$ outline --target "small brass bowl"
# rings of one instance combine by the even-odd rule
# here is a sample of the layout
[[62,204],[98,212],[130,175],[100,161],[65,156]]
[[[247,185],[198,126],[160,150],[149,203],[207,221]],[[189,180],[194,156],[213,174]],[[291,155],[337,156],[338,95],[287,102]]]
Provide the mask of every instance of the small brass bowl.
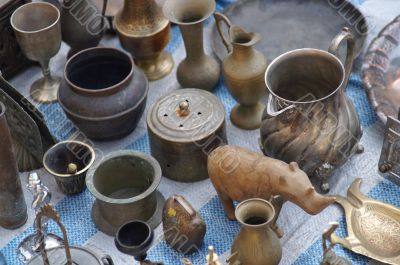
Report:
[[92,147],[83,142],[70,140],[57,143],[44,154],[43,161],[44,168],[51,174],[54,176],[59,187],[65,194],[74,194],[82,192],[85,187],[85,178],[88,170],[95,160],[95,153]]
[[110,153],[98,164],[89,170],[86,180],[86,184],[88,189],[96,199],[92,208],[92,219],[98,229],[103,232],[111,236],[115,235],[119,227],[132,220],[146,221],[153,230],[162,222],[162,210],[165,200],[163,196],[157,189],[161,181],[161,168],[158,162],[151,156],[139,152],[128,150],[122,150]]

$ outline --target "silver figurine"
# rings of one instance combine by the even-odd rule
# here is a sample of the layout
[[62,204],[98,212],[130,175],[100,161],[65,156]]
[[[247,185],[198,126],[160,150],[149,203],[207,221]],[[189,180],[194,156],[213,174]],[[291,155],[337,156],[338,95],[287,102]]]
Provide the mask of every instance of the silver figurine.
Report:
[[[28,263],[31,259],[40,253],[40,241],[38,235],[38,230],[42,230],[44,234],[45,238],[45,245],[46,249],[58,247],[63,245],[63,240],[56,235],[47,232],[47,224],[48,220],[46,219],[42,220],[42,228],[38,227],[38,224],[35,219],[34,223],[35,233],[27,236],[18,246],[17,251],[19,258],[24,264]],[[51,200],[51,193],[49,189],[42,183],[37,173],[33,172],[29,174],[27,188],[33,195],[32,208],[37,213],[39,209],[45,205],[49,204]]]

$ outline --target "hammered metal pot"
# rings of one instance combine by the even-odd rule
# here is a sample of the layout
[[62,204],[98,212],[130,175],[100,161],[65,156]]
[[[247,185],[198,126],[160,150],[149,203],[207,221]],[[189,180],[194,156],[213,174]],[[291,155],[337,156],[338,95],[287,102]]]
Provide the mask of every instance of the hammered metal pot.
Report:
[[92,217],[95,224],[99,230],[109,235],[114,236],[120,226],[132,220],[138,220],[145,221],[154,229],[161,223],[162,213],[162,208],[165,201],[163,196],[156,190],[160,183],[161,179],[161,169],[159,164],[153,157],[139,152],[125,150],[111,153],[105,157],[97,166],[91,168],[87,174],[86,183],[88,189],[96,199],[92,209]]
[[66,63],[65,70],[65,81],[59,91],[59,102],[67,116],[88,138],[96,140],[107,140],[120,138],[128,134],[134,130],[142,115],[146,104],[148,89],[148,81],[144,74],[134,65],[133,61],[129,55],[119,50],[112,48],[97,47],[84,50],[76,54]]
[[[346,97],[345,93],[355,54],[355,43],[352,35],[346,27],[332,42],[329,52],[309,48],[296,50],[285,53],[274,60],[267,69],[265,77],[267,86],[270,93],[268,104],[263,115],[261,130],[261,145],[265,155],[288,162],[297,162],[301,168],[310,177],[314,176],[322,180],[321,188],[325,192],[329,190],[328,178],[335,170],[346,162],[352,154],[358,150],[362,150],[358,143],[362,135],[359,119],[354,107],[350,100]],[[345,68],[336,56],[339,45],[343,40],[347,40],[348,51]]]

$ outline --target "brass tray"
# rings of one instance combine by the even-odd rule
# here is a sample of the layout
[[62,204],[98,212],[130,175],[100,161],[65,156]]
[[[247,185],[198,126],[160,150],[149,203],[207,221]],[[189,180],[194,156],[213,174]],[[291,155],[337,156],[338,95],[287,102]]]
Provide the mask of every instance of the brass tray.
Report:
[[391,205],[375,200],[369,198],[360,192],[361,179],[356,179],[348,189],[347,198],[337,196],[337,202],[344,208],[348,233],[348,237],[345,239],[333,234],[330,239],[331,243],[335,244],[339,244],[354,252],[388,264],[396,265],[400,265],[400,209]]
[[370,101],[381,120],[386,123],[388,115],[397,118],[400,105],[400,16],[394,20],[382,29],[378,36],[372,41],[365,56],[362,67],[362,73],[364,86],[368,93]]
[[6,81],[0,73],[0,100],[6,105],[6,116],[8,124],[13,140],[13,146],[16,158],[18,162],[18,168],[20,172],[24,172],[34,170],[42,167],[42,159],[45,151],[55,143],[53,138],[46,124],[42,113],[25,98],[10,84]]
[[[222,12],[230,19],[233,24],[243,27],[247,31],[253,31],[261,34],[262,39],[256,47],[271,61],[282,53],[295,49],[302,48],[315,48],[327,50],[330,45],[331,40],[337,35],[344,26],[349,27],[355,37],[357,54],[359,54],[366,38],[368,30],[367,24],[365,18],[359,10],[347,0],[327,1],[323,0],[239,0]],[[215,26],[215,24],[211,34],[212,45],[215,53],[221,59],[225,57],[227,53]],[[345,54],[344,49],[341,53]]]

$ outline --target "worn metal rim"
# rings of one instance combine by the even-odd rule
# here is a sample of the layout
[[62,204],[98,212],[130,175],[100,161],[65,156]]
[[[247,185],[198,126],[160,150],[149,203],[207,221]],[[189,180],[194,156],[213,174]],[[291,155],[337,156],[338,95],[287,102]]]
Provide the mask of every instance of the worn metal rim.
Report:
[[[326,51],[312,48],[301,48],[303,49],[298,49],[287,52],[281,55],[276,58],[269,64],[265,73],[265,83],[269,92],[275,97],[285,102],[292,104],[299,104],[297,105],[314,103],[326,100],[336,94],[342,87],[346,76],[345,69],[342,62],[334,55]],[[277,95],[271,88],[269,80],[270,73],[275,65],[287,57],[306,54],[304,53],[313,54],[320,54],[323,56],[329,57],[334,60],[340,67],[342,71],[342,79],[340,83],[336,89],[326,96],[319,99],[314,100],[305,102],[301,102],[293,101],[283,98]]]
[[[384,58],[389,60],[390,53],[400,45],[400,36],[393,36],[388,32],[391,26],[395,23],[399,23],[400,19],[400,15],[392,21],[383,28],[377,36],[371,42],[367,50],[365,58],[362,65],[362,79],[363,85],[367,92],[369,100],[375,111],[378,116],[383,123],[386,124],[388,114],[382,109],[381,105],[378,101],[376,95],[375,90],[382,89],[386,89],[386,88],[376,84],[372,84],[370,76],[374,76],[377,74],[375,72],[371,72],[371,74],[368,74],[368,70],[375,69],[379,71],[384,72],[388,69],[389,64],[383,65],[369,63],[367,60],[368,59],[367,55],[372,54],[376,54]],[[387,50],[388,54],[376,49],[372,49],[380,38],[384,38],[395,46]]]
[[[89,145],[83,142],[74,140],[65,140],[67,141],[62,141],[56,144],[46,151],[43,157],[43,165],[46,170],[47,171],[51,174],[58,177],[65,178],[73,176],[76,176],[81,174],[88,170],[93,164],[95,160],[96,156],[94,149]],[[86,147],[91,154],[92,155],[91,159],[87,165],[81,170],[77,172],[74,174],[60,174],[55,172],[51,170],[45,162],[51,151],[56,147],[65,144],[69,144],[67,143],[72,143]]]
[[[113,152],[104,157],[102,161],[95,166],[90,168],[87,174],[86,181],[86,185],[88,189],[95,198],[106,203],[119,205],[124,204],[130,204],[141,200],[147,197],[156,191],[161,181],[162,172],[159,164],[157,160],[151,156],[140,152],[129,150],[123,150],[119,151]],[[94,176],[96,172],[102,164],[112,159],[127,156],[128,156],[142,159],[151,165],[154,170],[154,177],[153,181],[149,187],[145,191],[138,195],[127,199],[115,199],[104,195],[98,191],[94,184]]]

